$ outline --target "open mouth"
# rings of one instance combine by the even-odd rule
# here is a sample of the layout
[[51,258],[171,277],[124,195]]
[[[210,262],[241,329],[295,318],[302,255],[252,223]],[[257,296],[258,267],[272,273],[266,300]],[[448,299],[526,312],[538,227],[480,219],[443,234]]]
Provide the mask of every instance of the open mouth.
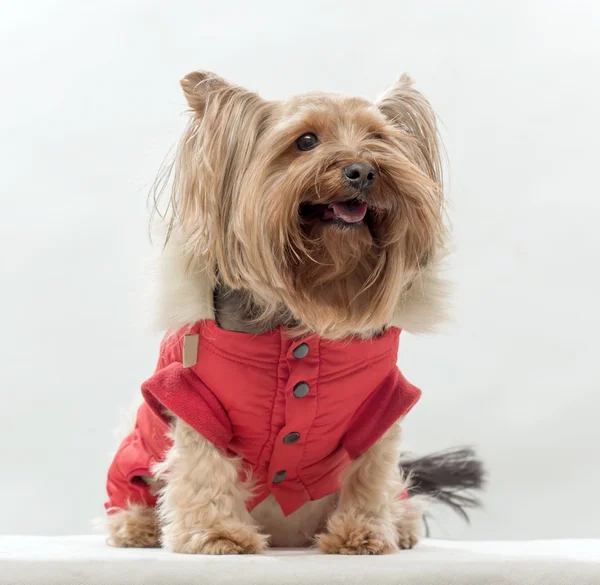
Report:
[[358,199],[343,201],[338,201],[327,204],[305,204],[301,206],[301,215],[306,218],[312,218],[327,222],[333,222],[346,225],[356,225],[362,223],[365,219],[368,213],[368,208],[367,203]]

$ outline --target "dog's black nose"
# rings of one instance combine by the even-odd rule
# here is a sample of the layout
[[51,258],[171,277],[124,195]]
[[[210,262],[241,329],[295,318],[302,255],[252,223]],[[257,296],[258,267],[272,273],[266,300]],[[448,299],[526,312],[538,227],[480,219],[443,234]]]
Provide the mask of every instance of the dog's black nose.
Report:
[[344,176],[349,183],[356,189],[364,189],[372,186],[376,177],[375,169],[371,164],[363,162],[358,163],[353,163],[344,167]]

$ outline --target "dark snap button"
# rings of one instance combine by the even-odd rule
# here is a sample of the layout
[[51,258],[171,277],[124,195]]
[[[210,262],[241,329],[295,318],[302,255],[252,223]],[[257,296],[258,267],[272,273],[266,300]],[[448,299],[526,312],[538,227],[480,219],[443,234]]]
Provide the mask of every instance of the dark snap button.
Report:
[[279,483],[283,481],[286,477],[287,475],[287,471],[283,470],[276,472],[273,478],[273,483]]
[[305,382],[300,382],[294,386],[293,392],[294,396],[298,398],[301,398],[305,397],[308,393],[310,388],[308,384]]
[[300,439],[300,433],[296,432],[292,432],[288,434],[283,438],[283,440],[284,444],[288,444],[287,445],[295,443]]
[[298,359],[304,358],[309,352],[309,347],[306,343],[302,343],[293,350],[293,356]]

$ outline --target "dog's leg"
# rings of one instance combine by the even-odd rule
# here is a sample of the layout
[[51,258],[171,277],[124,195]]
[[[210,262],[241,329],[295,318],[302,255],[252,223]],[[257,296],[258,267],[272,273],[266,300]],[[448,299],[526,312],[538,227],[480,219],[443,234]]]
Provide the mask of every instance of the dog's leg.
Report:
[[401,500],[396,500],[393,504],[394,521],[396,525],[399,549],[409,549],[414,547],[417,543],[423,529],[423,512],[420,506],[412,498]]
[[239,469],[236,462],[181,420],[177,419],[174,424],[174,443],[164,463],[159,466],[157,474],[167,482],[159,498],[158,511],[162,529],[162,545],[173,552],[196,554],[245,554],[261,552],[269,539],[259,533],[244,504],[249,494],[239,479]]
[[399,425],[395,425],[370,449],[352,463],[342,478],[339,503],[327,524],[327,532],[316,537],[320,547],[325,553],[354,555],[394,553],[399,547],[406,548],[416,544],[418,526],[413,522],[404,521],[412,518],[405,510],[406,503],[398,500],[405,488],[398,466],[400,429]]

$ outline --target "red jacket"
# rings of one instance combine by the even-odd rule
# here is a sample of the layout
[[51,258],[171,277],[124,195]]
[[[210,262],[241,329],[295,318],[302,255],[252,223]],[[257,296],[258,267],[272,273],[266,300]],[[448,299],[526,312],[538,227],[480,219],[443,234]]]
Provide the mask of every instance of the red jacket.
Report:
[[[196,323],[164,338],[155,374],[141,386],[145,401],[139,409],[135,429],[123,441],[109,470],[107,488],[109,499],[106,508],[124,508],[129,503],[155,504],[155,497],[140,477],[151,475],[150,468],[163,457],[170,444],[164,409],[171,411],[224,451],[240,457],[257,484],[255,496],[247,505],[251,509],[272,493],[279,503],[284,514],[289,515],[310,500],[315,500],[338,490],[340,473],[347,465],[373,445],[392,424],[409,411],[419,398],[421,392],[403,377],[396,365],[400,329],[390,328],[380,337],[368,340],[355,339],[328,341],[313,335],[291,340],[281,328],[259,335],[225,331],[209,320]],[[182,362],[184,335],[196,335],[199,342],[196,364],[185,368]]]

